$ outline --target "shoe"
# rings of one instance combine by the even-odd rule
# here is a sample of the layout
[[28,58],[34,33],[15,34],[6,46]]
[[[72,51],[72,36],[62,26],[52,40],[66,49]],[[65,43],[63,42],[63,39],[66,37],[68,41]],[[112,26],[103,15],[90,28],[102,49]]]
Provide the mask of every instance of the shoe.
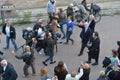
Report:
[[98,63],[94,63],[92,64],[93,66],[98,65]]
[[48,65],[43,61],[42,63],[46,66]]
[[4,47],[2,48],[4,49],[8,49],[10,48]]
[[68,42],[64,42],[64,44],[68,44]]
[[91,61],[86,61],[86,63],[91,63]]
[[72,41],[72,45],[74,45],[74,41]]
[[55,61],[51,62],[49,63],[52,64],[56,63],[56,61]]
[[65,37],[62,37],[62,39],[65,39]]
[[78,56],[81,56],[83,54],[78,54]]
[[37,53],[41,55],[43,53],[39,52]]

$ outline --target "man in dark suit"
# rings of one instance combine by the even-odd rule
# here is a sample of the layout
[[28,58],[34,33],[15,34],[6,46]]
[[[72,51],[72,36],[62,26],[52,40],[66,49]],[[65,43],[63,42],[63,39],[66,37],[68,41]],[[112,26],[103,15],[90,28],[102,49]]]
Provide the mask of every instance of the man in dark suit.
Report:
[[84,48],[86,47],[89,40],[90,40],[91,34],[91,28],[90,30],[88,22],[84,22],[84,25],[82,21],[81,20],[80,24],[77,25],[81,28],[82,28],[82,29],[80,36],[81,40],[82,38],[82,43],[80,53],[77,55],[80,56],[84,53],[83,52]]
[[90,14],[88,23],[90,28],[92,32],[93,33],[95,29],[95,25],[96,23],[94,19],[94,17],[95,16],[91,15]]
[[18,76],[12,64],[10,63],[6,60],[2,60],[1,63],[2,68],[2,72],[1,75],[2,73],[2,77],[3,79],[1,80],[16,80]]
[[5,49],[9,49],[10,39],[11,41],[14,46],[14,50],[16,51],[17,49],[17,45],[15,41],[16,36],[16,32],[14,27],[11,25],[11,21],[9,19],[5,22],[7,23],[3,26],[2,31],[6,36],[6,47],[3,48]]
[[88,49],[88,59],[87,63],[91,63],[91,60],[92,58],[95,59],[95,63],[91,64],[94,65],[98,65],[99,54],[100,50],[100,41],[99,37],[98,32],[94,32],[90,43],[91,45]]

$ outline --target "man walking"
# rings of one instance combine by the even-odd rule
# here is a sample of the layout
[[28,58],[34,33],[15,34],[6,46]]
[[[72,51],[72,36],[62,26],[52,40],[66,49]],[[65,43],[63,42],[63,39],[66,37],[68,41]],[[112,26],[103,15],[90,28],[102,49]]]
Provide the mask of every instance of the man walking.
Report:
[[47,63],[50,59],[50,64],[53,64],[57,61],[53,61],[54,53],[54,48],[55,42],[52,38],[52,34],[49,32],[47,33],[46,34],[46,43],[45,41],[46,47],[46,52],[49,57],[45,60],[42,62],[46,67],[47,65]]
[[5,22],[7,23],[3,26],[2,32],[6,35],[6,47],[5,45],[4,49],[9,49],[10,39],[14,47],[14,50],[17,51],[17,45],[15,41],[16,37],[16,33],[15,28],[11,25],[11,21],[9,19]]
[[82,38],[82,43],[80,53],[77,55],[80,56],[84,53],[83,52],[84,48],[86,47],[89,40],[90,40],[91,34],[91,28],[90,30],[88,22],[84,22],[84,24],[83,24],[82,20],[78,26],[81,28],[82,28],[82,29],[80,36],[81,40]]

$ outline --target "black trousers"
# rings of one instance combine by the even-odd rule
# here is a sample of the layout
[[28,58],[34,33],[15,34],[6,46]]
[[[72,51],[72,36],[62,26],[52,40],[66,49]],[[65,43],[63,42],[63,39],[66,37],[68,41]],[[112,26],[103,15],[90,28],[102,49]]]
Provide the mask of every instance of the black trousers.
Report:
[[81,47],[80,54],[83,54],[83,52],[85,48],[87,45],[87,44],[82,43]]

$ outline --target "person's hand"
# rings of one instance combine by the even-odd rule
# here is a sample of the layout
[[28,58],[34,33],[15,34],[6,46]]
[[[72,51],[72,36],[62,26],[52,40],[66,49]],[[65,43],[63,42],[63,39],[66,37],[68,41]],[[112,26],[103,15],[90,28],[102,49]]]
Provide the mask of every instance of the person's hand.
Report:
[[79,25],[83,25],[83,21],[81,21],[80,20]]
[[89,49],[87,49],[86,51],[88,54],[89,50]]

